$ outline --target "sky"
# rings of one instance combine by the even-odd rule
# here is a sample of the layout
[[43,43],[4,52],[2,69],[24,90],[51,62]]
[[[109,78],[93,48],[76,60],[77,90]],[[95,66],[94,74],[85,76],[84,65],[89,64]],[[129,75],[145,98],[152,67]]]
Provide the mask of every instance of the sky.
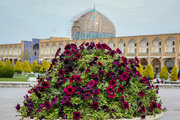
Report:
[[70,37],[71,23],[72,18],[87,9],[93,8],[95,2],[96,10],[100,12],[110,19],[114,23],[116,30],[116,37],[124,36],[145,35],[155,34],[176,33],[180,33],[180,6],[180,0],[0,0],[0,44],[4,44],[19,43],[23,40],[32,40],[33,38],[37,38],[62,37]]

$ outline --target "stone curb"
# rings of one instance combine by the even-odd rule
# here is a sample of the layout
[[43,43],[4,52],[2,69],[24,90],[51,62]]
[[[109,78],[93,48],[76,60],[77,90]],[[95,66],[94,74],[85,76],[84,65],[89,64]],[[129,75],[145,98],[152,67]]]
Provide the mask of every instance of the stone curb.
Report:
[[[154,115],[149,115],[145,117],[147,118],[143,119],[144,120],[156,120],[162,117],[163,115],[163,111],[162,113]],[[136,118],[128,119],[124,118],[120,119],[106,119],[109,120],[142,120],[140,117],[134,117]],[[39,120],[35,118],[33,118],[35,119],[26,118],[22,120]],[[61,119],[53,119],[56,120],[71,120],[69,119],[63,119],[59,118]],[[45,120],[44,118],[43,120]]]
[[28,82],[11,82],[1,81],[0,83],[0,87],[15,87],[22,88],[26,88],[30,87],[30,83]]

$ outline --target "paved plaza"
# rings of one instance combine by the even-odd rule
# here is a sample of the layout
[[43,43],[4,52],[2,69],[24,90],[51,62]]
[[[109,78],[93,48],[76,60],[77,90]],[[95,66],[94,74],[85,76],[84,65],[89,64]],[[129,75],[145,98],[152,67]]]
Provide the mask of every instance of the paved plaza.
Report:
[[[0,88],[0,120],[19,120],[17,119],[19,118],[15,117],[17,113],[15,109],[15,105],[18,103],[21,103],[22,105],[23,97],[27,92],[29,88]],[[163,103],[163,104],[168,110],[169,111],[165,112],[163,118],[159,119],[162,120],[180,120],[180,89],[174,89],[160,88],[160,92],[159,94],[162,99]]]

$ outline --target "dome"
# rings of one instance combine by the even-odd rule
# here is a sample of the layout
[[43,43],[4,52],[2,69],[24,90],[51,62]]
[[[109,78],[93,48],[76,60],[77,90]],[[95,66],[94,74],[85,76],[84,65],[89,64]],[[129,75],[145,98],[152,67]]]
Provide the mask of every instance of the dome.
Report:
[[96,10],[94,9],[92,10],[91,10],[82,15],[74,21],[74,22],[71,29],[71,36],[73,40],[86,39],[100,38],[115,37],[116,32],[114,24],[105,16]]

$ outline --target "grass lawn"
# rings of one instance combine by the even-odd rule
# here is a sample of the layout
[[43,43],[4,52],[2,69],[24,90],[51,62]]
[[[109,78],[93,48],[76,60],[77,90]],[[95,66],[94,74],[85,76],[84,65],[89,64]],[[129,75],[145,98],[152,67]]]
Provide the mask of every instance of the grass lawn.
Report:
[[27,82],[28,78],[0,78],[0,81],[4,81],[9,82],[7,81],[18,82]]

